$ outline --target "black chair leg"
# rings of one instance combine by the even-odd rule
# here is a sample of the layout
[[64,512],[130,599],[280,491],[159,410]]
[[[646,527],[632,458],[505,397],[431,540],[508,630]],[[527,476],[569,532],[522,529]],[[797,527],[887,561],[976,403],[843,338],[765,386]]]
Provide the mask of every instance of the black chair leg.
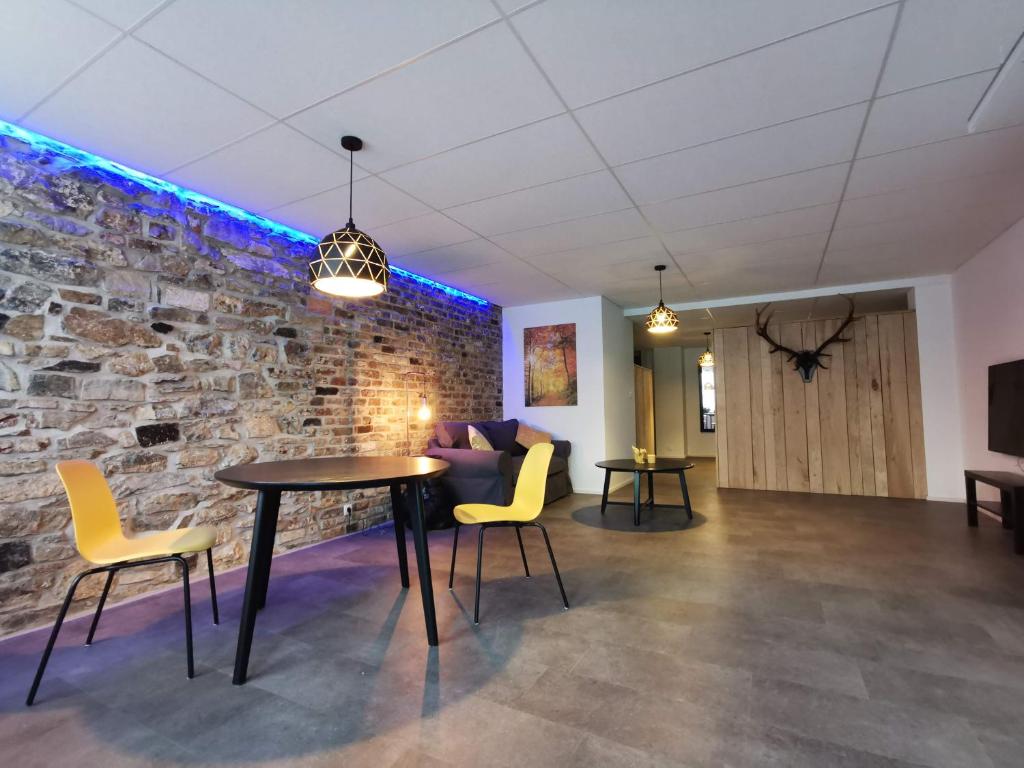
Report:
[[569,610],[569,604],[555,559],[546,528],[541,523],[532,523],[541,530],[544,538],[551,562],[556,580],[559,588],[565,609]]
[[479,611],[482,568],[482,556],[485,526],[481,525],[479,531],[475,591],[474,614],[474,624],[479,624]]
[[85,571],[76,576],[70,585],[64,601],[62,605],[36,672],[30,691],[26,700],[26,706],[31,706],[34,702],[40,683],[56,642],[62,625],[74,596],[77,587],[84,577],[99,572],[103,569]]
[[192,631],[190,587],[189,580],[189,568],[187,563],[184,558],[179,555],[172,558],[178,562],[182,569],[185,621],[186,648],[187,662],[187,677],[191,680],[194,676],[194,665]]
[[94,635],[98,625],[102,611],[109,593],[115,573],[115,570],[108,571],[103,591],[99,600],[97,606],[86,640],[85,645],[90,646],[93,641]]
[[521,526],[516,525],[515,530],[524,567],[526,578],[531,578],[521,534]]
[[458,545],[459,533],[461,526],[458,522],[456,522],[454,534],[451,563],[448,589],[453,590],[454,571],[455,567],[457,549]]
[[213,618],[213,623],[219,626],[219,614],[215,582],[215,577],[212,554],[212,548],[206,549],[206,556],[208,568]]

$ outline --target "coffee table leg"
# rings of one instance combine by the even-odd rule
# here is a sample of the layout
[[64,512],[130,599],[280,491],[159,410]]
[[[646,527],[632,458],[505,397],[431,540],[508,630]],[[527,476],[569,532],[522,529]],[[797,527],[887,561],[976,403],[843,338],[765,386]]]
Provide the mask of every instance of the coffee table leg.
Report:
[[431,646],[438,646],[438,638],[428,549],[426,535],[421,482],[417,480],[412,482],[415,499],[414,509],[410,509],[410,514],[417,560],[418,570],[428,643]]
[[406,589],[410,587],[407,558],[407,553],[403,510],[405,510],[405,505],[401,497],[401,490],[398,483],[390,486],[397,551],[400,574],[401,586]]
[[1015,489],[1012,496],[1014,523],[1014,550],[1017,555],[1024,555],[1024,488],[1019,487]]
[[693,520],[693,514],[688,489],[687,482],[685,476],[685,471],[680,470],[679,477],[680,484],[688,519]]
[[654,498],[654,472],[647,472],[648,486],[648,502],[649,506],[653,509],[655,505]]
[[972,478],[965,478],[966,493],[967,523],[968,527],[978,527],[978,513],[977,500],[976,481]]
[[279,510],[280,495],[278,492],[276,503],[266,505],[263,516],[262,524],[265,535],[261,537],[261,550],[259,554],[260,569],[258,573],[258,578],[256,596],[256,606],[259,611],[265,607],[272,563],[273,548],[275,541]]
[[607,507],[610,484],[611,470],[606,469],[603,490],[601,508],[601,514],[604,515]]
[[[276,530],[277,511],[280,503],[280,490],[261,490],[258,494],[246,582],[242,607],[233,678],[232,682],[237,686],[246,683],[248,665],[258,605],[260,585],[264,572],[269,576],[269,571],[262,561],[267,548],[265,542],[269,537],[271,550]],[[273,527],[268,523],[273,520]]]
[[634,514],[634,525],[639,527],[640,523],[640,471],[634,471],[634,480],[633,484],[634,496],[633,500]]

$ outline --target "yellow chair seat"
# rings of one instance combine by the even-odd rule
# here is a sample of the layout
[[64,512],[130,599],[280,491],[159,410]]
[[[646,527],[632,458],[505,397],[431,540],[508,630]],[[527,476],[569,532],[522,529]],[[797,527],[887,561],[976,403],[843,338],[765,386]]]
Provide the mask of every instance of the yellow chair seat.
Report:
[[537,517],[536,511],[514,503],[506,506],[478,503],[460,504],[454,508],[454,515],[459,524],[476,524],[498,522],[529,522]]
[[93,545],[89,552],[88,559],[96,564],[108,564],[130,560],[158,557],[174,554],[201,552],[211,548],[216,540],[216,530],[211,527],[193,527],[181,529],[148,533],[131,538],[121,537]]

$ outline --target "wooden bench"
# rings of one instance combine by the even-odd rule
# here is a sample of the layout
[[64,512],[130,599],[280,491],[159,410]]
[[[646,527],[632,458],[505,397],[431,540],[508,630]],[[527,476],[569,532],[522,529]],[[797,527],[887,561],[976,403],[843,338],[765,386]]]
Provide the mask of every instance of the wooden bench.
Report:
[[[967,524],[971,527],[978,527],[978,509],[982,508],[1001,517],[1003,528],[1014,530],[1014,551],[1018,554],[1024,554],[1024,476],[1010,472],[997,471],[965,470],[964,474],[966,488],[967,510]],[[1000,501],[977,500],[977,482],[997,488],[1000,492]]]

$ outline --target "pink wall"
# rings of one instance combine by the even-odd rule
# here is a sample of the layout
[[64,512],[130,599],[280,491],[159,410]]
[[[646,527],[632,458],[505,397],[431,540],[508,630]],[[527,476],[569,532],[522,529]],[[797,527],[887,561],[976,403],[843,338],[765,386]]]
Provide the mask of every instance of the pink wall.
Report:
[[1020,471],[1016,457],[987,451],[987,366],[1024,358],[1024,219],[1004,233],[957,270],[953,277],[953,298],[960,391],[964,463],[969,468]]

